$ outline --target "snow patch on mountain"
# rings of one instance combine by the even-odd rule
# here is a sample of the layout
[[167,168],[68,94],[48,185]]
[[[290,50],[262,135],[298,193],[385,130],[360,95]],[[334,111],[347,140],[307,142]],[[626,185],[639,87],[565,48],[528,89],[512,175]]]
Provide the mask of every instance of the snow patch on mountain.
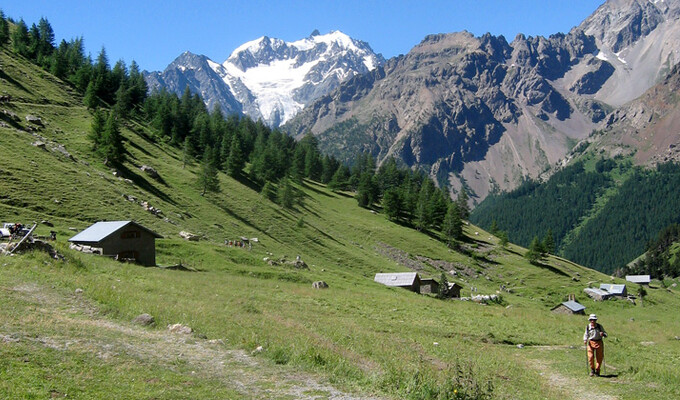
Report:
[[176,59],[162,72],[145,72],[145,78],[151,90],[162,87],[181,96],[187,86],[194,93],[200,93],[209,109],[219,104],[225,113],[241,112],[256,120],[261,119],[268,125],[276,127],[289,120],[308,104],[338,87],[340,83],[358,74],[366,73],[384,63],[382,55],[374,53],[367,43],[354,39],[339,31],[333,31],[323,36],[315,30],[309,37],[291,42],[265,36],[245,43],[235,49],[221,65],[203,56],[185,52]]

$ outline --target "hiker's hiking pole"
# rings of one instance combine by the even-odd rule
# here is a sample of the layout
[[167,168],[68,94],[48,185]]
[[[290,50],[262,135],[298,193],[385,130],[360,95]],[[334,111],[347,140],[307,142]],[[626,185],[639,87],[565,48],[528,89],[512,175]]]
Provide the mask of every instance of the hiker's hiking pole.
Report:
[[586,342],[585,347],[586,354],[586,358],[587,372],[589,376],[591,372],[591,371],[588,354],[588,347],[589,345],[587,341]]

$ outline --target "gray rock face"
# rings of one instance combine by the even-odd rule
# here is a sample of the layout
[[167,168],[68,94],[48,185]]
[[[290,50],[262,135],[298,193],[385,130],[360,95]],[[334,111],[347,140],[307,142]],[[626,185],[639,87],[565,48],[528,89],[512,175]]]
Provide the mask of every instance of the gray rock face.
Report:
[[187,86],[192,93],[199,93],[205,102],[208,109],[212,110],[218,105],[225,114],[242,113],[242,106],[219,76],[211,67],[207,57],[186,52],[174,60],[163,72],[142,72],[146,81],[150,92],[163,89],[181,96]]
[[567,34],[559,33],[546,38],[519,35],[509,44],[504,37],[487,34],[478,38],[466,32],[428,36],[407,54],[387,61],[382,67],[344,82],[334,91],[309,105],[283,128],[297,137],[308,129],[317,135],[321,149],[348,161],[359,152],[371,152],[379,162],[394,156],[409,166],[426,170],[441,183],[449,183],[455,192],[464,185],[473,190],[472,196],[478,202],[492,190],[512,189],[526,177],[533,177],[557,164],[568,153],[575,142],[587,137],[612,108],[633,99],[650,87],[680,59],[680,0],[651,1],[645,0],[610,0],[579,26]]

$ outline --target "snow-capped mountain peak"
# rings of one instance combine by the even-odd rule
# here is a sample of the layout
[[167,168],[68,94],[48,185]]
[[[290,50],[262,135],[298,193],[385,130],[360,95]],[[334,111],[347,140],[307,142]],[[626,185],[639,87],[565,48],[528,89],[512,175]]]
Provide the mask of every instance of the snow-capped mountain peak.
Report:
[[[202,94],[206,103],[215,103],[214,99],[205,98],[208,87],[223,86],[240,104],[244,113],[255,119],[261,119],[271,126],[279,126],[291,118],[307,104],[333,90],[343,81],[357,74],[363,74],[382,64],[385,59],[379,54],[375,54],[367,43],[353,39],[341,31],[333,31],[322,35],[316,29],[309,37],[291,42],[265,36],[247,42],[236,48],[222,65],[206,58],[200,65],[209,67],[220,80],[200,82],[189,88],[194,92]],[[195,74],[196,63],[183,63],[187,58],[187,52],[175,60],[171,65],[173,74]],[[171,90],[181,94],[185,87],[171,88]],[[157,83],[163,80],[160,73],[155,73]],[[174,79],[178,82],[183,82],[187,80]]]

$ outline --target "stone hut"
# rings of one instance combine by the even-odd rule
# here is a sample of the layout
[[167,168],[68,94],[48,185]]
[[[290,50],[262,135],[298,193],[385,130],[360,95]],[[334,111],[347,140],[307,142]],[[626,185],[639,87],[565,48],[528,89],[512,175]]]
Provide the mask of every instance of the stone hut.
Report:
[[432,294],[438,294],[440,285],[438,281],[434,279],[430,278],[425,278],[427,279],[421,279],[420,282],[420,293],[423,294],[427,293]]
[[405,288],[416,293],[420,293],[421,280],[417,272],[405,272],[403,273],[377,273],[375,276],[374,281],[388,286]]
[[561,303],[561,304],[551,309],[551,311],[555,313],[566,314],[576,314],[585,315],[585,307],[579,303],[573,300],[569,300],[569,301]]
[[73,248],[84,247],[89,248],[93,252],[123,260],[133,261],[146,266],[155,266],[155,239],[163,237],[133,221],[108,221],[96,223],[69,239]]
[[583,291],[591,298],[596,301],[603,301],[609,299],[612,295],[606,291],[600,289],[594,288],[587,288]]
[[614,297],[622,298],[626,298],[627,296],[627,289],[625,284],[600,284],[600,289],[605,291],[612,295]]

